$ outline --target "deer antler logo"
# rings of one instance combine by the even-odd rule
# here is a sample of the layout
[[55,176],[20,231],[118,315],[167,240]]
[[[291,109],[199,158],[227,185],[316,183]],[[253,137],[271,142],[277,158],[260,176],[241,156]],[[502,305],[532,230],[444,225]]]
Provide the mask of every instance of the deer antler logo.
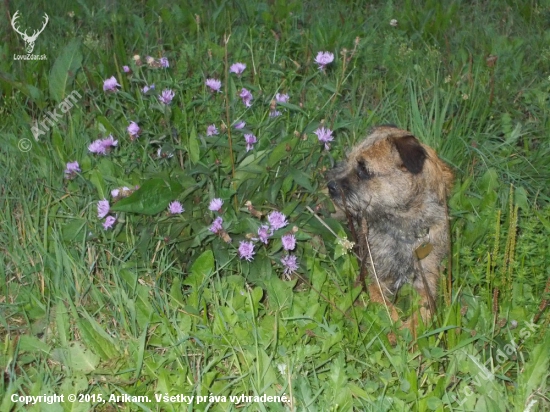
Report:
[[32,53],[34,48],[35,42],[38,36],[45,28],[49,20],[48,14],[44,13],[45,20],[41,29],[39,30],[35,30],[31,36],[27,35],[26,30],[25,32],[21,32],[17,25],[16,21],[19,16],[17,10],[11,21],[12,26],[15,31],[22,36],[25,43],[25,49],[28,54]]

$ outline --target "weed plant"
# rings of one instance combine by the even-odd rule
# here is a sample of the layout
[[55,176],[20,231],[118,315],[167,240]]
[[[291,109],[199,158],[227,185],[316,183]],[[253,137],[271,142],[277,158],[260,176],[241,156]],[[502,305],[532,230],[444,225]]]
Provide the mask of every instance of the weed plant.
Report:
[[[544,411],[550,409],[549,259],[550,206],[549,128],[550,56],[549,6],[535,1],[471,2],[404,1],[398,2],[326,1],[74,2],[38,1],[34,10],[17,1],[6,2],[0,49],[0,137],[0,258],[1,411],[24,409],[23,396],[63,394],[65,402],[36,404],[34,410],[389,411]],[[333,206],[326,196],[324,175],[372,126],[387,123],[400,125],[434,148],[458,176],[449,206],[452,229],[452,252],[444,268],[436,322],[420,330],[416,338],[392,324],[383,307],[369,304],[368,296],[354,285],[359,268],[345,223],[332,218]],[[25,46],[7,19],[21,9],[21,26],[38,27],[43,11],[51,17],[34,50],[47,60],[14,60]],[[414,304],[414,296],[405,289],[396,302],[407,313]],[[399,336],[397,346],[391,346],[386,336],[391,330]],[[76,394],[78,402],[68,402],[68,394]],[[279,396],[276,402],[265,401],[265,396]]]

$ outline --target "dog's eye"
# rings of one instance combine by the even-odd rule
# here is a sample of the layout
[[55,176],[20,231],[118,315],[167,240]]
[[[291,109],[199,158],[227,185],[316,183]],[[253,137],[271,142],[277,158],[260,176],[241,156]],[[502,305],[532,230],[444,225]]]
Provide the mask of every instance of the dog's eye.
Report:
[[362,160],[358,162],[357,172],[357,176],[362,180],[366,180],[372,177],[372,173],[367,167],[364,161],[362,161]]

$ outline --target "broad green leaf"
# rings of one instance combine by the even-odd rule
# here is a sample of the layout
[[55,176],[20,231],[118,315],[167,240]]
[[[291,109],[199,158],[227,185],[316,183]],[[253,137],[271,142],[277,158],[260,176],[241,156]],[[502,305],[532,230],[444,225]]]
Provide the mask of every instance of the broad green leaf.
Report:
[[112,123],[104,116],[97,116],[96,121],[99,123],[101,132],[105,133],[107,132],[111,134],[115,134],[117,133],[116,129]]
[[292,290],[296,283],[296,280],[290,281],[284,281],[275,276],[273,276],[266,279],[264,284],[267,291],[267,295],[269,296],[270,302],[274,309],[281,310],[291,307],[292,302],[294,297]]
[[351,392],[355,397],[366,398],[369,396],[367,391],[362,388],[354,383],[348,383],[348,385],[347,385]]
[[212,250],[206,250],[197,258],[191,266],[189,275],[182,282],[184,285],[191,286],[189,293],[186,298],[187,305],[194,307],[198,307],[201,293],[201,286],[214,270],[215,269],[214,256]]
[[133,271],[126,268],[123,268],[119,270],[118,274],[120,278],[125,284],[129,289],[131,293],[135,293],[134,292],[136,286],[137,280],[138,275]]
[[479,187],[482,192],[496,191],[500,185],[499,180],[498,174],[495,169],[489,168],[484,174],[481,178],[479,182]]
[[310,281],[315,289],[320,291],[327,278],[327,274],[325,270],[322,269],[318,261],[312,259],[312,265],[310,275]]
[[236,189],[238,190],[242,184],[246,182],[249,183],[257,183],[259,186],[260,178],[261,174],[266,171],[260,167],[254,167],[253,165],[246,168],[246,170],[237,171],[233,180]]
[[292,176],[293,175],[287,175],[283,181],[281,187],[281,191],[286,194],[292,189],[292,184],[294,180]]
[[200,150],[198,142],[197,135],[195,127],[193,127],[189,136],[188,149],[189,157],[192,163],[195,164],[200,160]]
[[525,133],[522,133],[522,127],[521,123],[518,122],[515,127],[511,132],[506,139],[505,144],[511,145],[515,145],[520,136]]
[[[269,388],[277,382],[277,374],[273,366],[272,359],[262,348],[257,350],[258,355],[257,360],[257,367],[259,374],[261,378],[262,387]],[[268,342],[262,342],[267,348]]]
[[4,72],[0,72],[0,79],[21,91],[25,95],[30,98],[35,102],[40,105],[41,109],[44,104],[44,97],[42,91],[38,88],[32,85],[23,83],[16,80],[15,76]]
[[192,265],[190,271],[192,275],[197,275],[206,276],[213,272],[215,267],[214,264],[214,258],[213,254],[211,250],[206,250],[198,257]]
[[299,112],[303,114],[307,117],[307,113],[302,109],[298,106],[294,104],[290,103],[281,102],[277,102],[277,105],[288,109],[292,111],[294,111]]
[[[65,394],[71,394],[86,393],[89,386],[88,381],[84,373],[79,373],[66,376],[58,390],[58,393]],[[81,402],[63,402],[63,412],[83,412],[92,410],[90,403],[85,401]],[[56,411],[52,407],[47,410]],[[64,400],[67,400],[66,396]]]
[[259,165],[253,164],[249,164],[248,166],[240,167],[239,168],[236,173],[237,174],[242,172],[247,173],[252,173],[257,175],[258,176],[266,172],[266,168]]
[[442,407],[443,403],[442,403],[441,399],[440,399],[436,397],[431,397],[427,399],[427,405],[429,409],[430,410],[434,411],[437,410]]
[[325,83],[321,86],[324,88],[333,93],[337,93],[337,91],[336,86],[332,83]]
[[86,219],[80,218],[75,218],[71,220],[66,224],[61,227],[62,239],[65,242],[69,242],[82,240],[82,236],[85,232]]
[[544,217],[545,216],[541,213],[540,213],[533,209],[532,212],[535,214],[542,224],[547,231],[550,232],[550,221]]
[[179,305],[183,305],[185,301],[185,300],[182,293],[182,287],[181,282],[179,278],[174,278],[170,291],[170,294],[171,300]]
[[25,94],[35,101],[40,103],[44,101],[44,97],[42,91],[36,87],[32,85],[28,84],[24,85],[25,84],[20,83],[21,85],[20,90]]
[[53,128],[52,133],[51,142],[52,140],[52,147],[56,149],[57,154],[60,159],[64,159],[65,158],[65,154],[67,142],[62,138],[60,132],[58,128]]
[[97,169],[101,174],[106,181],[112,181],[115,179],[116,173],[116,169],[115,165],[111,159],[107,158],[101,158],[98,163],[97,165]]
[[106,188],[105,181],[103,177],[99,171],[97,170],[93,170],[90,172],[90,176],[89,181],[94,185],[97,190],[99,198],[99,199],[103,199],[105,198]]
[[284,141],[280,143],[272,150],[268,159],[267,163],[269,167],[274,167],[277,163],[286,158],[288,158],[295,146],[299,139],[289,139],[291,140]]
[[82,63],[82,55],[80,49],[80,41],[77,39],[73,39],[61,52],[57,58],[53,66],[49,76],[49,89],[51,98],[57,102],[60,102],[67,97],[69,88],[72,84],[76,73],[80,68]]
[[43,352],[47,354],[50,350],[50,346],[43,342],[39,339],[33,336],[27,335],[22,335],[19,340],[19,351],[24,352],[32,352],[30,353],[39,352]]
[[[536,345],[530,352],[530,359],[526,364],[521,375],[518,378],[518,386],[519,390],[517,396],[517,405],[522,405],[527,404],[528,400],[537,389],[546,386],[546,383],[549,376],[550,352],[550,345],[548,345],[548,338],[550,335],[546,334],[546,341]],[[521,410],[524,408],[518,408],[515,410]]]
[[259,151],[253,152],[242,160],[237,167],[237,170],[246,170],[246,166],[251,165],[258,165],[260,161],[260,160],[264,158],[267,152],[266,150],[262,150],[264,151]]
[[112,206],[110,210],[117,211],[150,215],[154,215],[166,209],[171,201],[175,200],[181,193],[183,189],[179,183],[173,180],[159,178],[155,178],[145,182],[138,190],[128,197],[121,200]]
[[291,168],[290,173],[294,180],[297,184],[303,187],[307,190],[314,193],[314,189],[310,182],[308,175],[301,171],[296,169],[292,169]]
[[148,334],[148,323],[143,328],[142,334],[139,339],[139,346],[137,352],[137,366],[134,375],[134,379],[136,379],[140,376],[143,365],[144,356],[145,352],[145,348]]
[[136,303],[136,320],[139,325],[143,325],[149,322],[158,321],[158,316],[156,316],[156,311],[148,300],[150,291],[148,287],[143,285],[138,284],[136,288],[138,292]]
[[77,371],[85,373],[89,373],[95,370],[99,363],[100,359],[101,358],[85,347],[79,342],[73,342],[69,345],[68,354],[68,361],[69,365],[73,371]]
[[522,187],[520,186],[515,188],[514,197],[514,201],[516,205],[525,210],[529,210],[529,204],[528,195],[527,191]]
[[97,354],[104,360],[112,359],[118,355],[118,351],[115,346],[110,337],[94,319],[86,313],[83,315],[88,319],[80,319],[76,322],[80,331],[81,335],[87,346]]

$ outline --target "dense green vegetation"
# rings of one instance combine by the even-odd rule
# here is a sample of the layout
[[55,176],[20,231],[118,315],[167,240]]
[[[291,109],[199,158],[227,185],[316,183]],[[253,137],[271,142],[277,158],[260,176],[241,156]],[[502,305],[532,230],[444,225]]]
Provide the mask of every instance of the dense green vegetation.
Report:
[[[406,1],[398,2],[322,1],[97,2],[37,1],[32,11],[21,0],[4,3],[0,68],[0,318],[1,411],[24,409],[21,396],[65,395],[63,403],[38,403],[30,410],[393,411],[544,411],[550,409],[550,343],[548,299],[550,271],[550,140],[550,5],[535,1],[469,2]],[[418,338],[392,324],[383,307],[369,304],[369,296],[354,285],[359,263],[338,241],[349,235],[346,225],[330,216],[334,209],[325,192],[324,173],[376,124],[394,123],[435,148],[457,176],[449,207],[452,229],[452,254],[443,270],[437,320],[419,331]],[[42,25],[44,11],[50,20],[36,40],[33,55],[46,55],[46,60],[21,60],[26,45],[8,21],[19,10],[19,27],[29,33]],[[406,287],[397,302],[406,314],[415,298]],[[326,148],[315,133],[324,126],[333,132]],[[333,53],[334,61],[318,67],[318,52]],[[288,224],[276,225],[276,211],[284,214]],[[396,347],[387,341],[390,330],[398,336]],[[282,396],[273,403],[253,396]],[[289,234],[297,240],[293,249],[286,244]],[[224,205],[209,208],[212,199],[221,199]],[[68,401],[68,394],[79,394],[77,403]],[[93,143],[112,136],[112,143]],[[245,63],[243,72],[230,66]]]

